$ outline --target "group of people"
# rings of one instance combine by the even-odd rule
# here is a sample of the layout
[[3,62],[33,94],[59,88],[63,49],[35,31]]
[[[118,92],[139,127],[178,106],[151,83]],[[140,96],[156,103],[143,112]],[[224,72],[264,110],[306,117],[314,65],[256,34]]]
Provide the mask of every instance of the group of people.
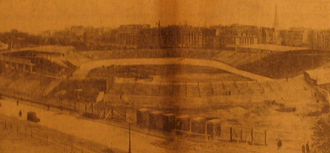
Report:
[[[305,143],[307,144],[302,145],[302,153],[310,153],[310,149],[309,142]],[[278,138],[277,145],[278,149],[281,149],[282,145],[282,141],[279,139]]]
[[302,145],[302,153],[310,153],[310,149],[309,144],[307,141],[306,145]]

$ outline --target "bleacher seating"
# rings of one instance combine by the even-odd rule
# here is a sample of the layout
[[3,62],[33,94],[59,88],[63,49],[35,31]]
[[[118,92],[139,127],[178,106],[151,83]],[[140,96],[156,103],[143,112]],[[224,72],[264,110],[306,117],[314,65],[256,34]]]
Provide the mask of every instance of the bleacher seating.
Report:
[[[36,58],[31,61],[36,65],[33,67],[33,71],[42,75],[58,76],[61,75],[67,75],[73,72],[74,71],[73,68],[76,69],[71,63],[72,68],[68,67],[64,67],[54,62],[52,62],[46,59],[40,58]],[[64,64],[69,64],[68,62]]]
[[250,63],[257,61],[270,55],[272,54],[264,53],[262,55],[259,53],[243,52],[227,51],[223,51],[218,54],[212,57],[213,60],[216,60],[230,65],[235,67]]
[[19,73],[16,71],[7,69],[1,73],[0,77],[2,81],[1,80],[0,88],[3,88],[9,91],[29,96],[39,97],[42,95],[43,91],[47,86],[54,79],[50,78],[41,76],[27,73]]

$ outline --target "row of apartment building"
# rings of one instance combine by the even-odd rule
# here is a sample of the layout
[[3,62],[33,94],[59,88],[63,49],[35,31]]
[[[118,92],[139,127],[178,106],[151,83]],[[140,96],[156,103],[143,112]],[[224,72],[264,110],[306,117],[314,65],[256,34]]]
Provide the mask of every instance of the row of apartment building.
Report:
[[312,47],[310,48],[321,50],[330,50],[330,30],[320,30],[316,31],[313,31],[312,38]]
[[269,44],[300,47],[306,47],[318,49],[330,50],[330,31],[328,30],[319,31],[303,28],[291,28],[287,30],[278,30],[274,28],[252,26],[235,24],[227,26],[195,27],[187,25],[175,25],[151,27],[146,24],[133,24],[129,25],[122,25],[115,29],[109,29],[88,27],[86,28],[79,26],[72,27],[59,32],[55,32],[53,35],[49,34],[46,36],[64,39],[73,39],[76,41],[81,41],[87,44],[92,44],[101,41],[122,48],[212,48],[217,49],[228,48],[258,44]]
[[118,28],[119,38],[119,45],[132,46],[139,48],[190,48],[229,48],[239,46],[244,46],[256,44],[269,44],[290,46],[303,47],[311,47],[312,45],[311,37],[313,31],[305,28],[291,28],[288,30],[279,30],[272,28],[244,25],[234,24],[229,26],[212,26],[208,28],[206,27],[195,27],[187,25],[172,25],[165,27],[157,27],[151,28],[146,25],[126,25]]
[[234,25],[226,27],[222,26],[216,26],[208,28],[206,27],[195,27],[187,25],[172,25],[164,27],[157,27],[149,28],[148,26],[134,25],[126,25],[118,27],[118,41],[119,45],[130,46],[134,48],[225,48],[229,46],[242,45],[249,45],[258,43],[258,33],[250,29],[243,29],[247,27],[247,26]]

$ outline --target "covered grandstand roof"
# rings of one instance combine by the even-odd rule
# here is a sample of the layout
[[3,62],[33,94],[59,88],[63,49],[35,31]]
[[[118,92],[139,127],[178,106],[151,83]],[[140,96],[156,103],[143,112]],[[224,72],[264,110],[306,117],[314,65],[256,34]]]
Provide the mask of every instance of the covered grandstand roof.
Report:
[[70,51],[74,50],[74,47],[72,46],[57,46],[49,45],[47,46],[32,47],[26,48],[17,49],[13,50],[4,52],[1,53],[10,53],[14,52],[31,51],[52,54],[66,54]]
[[310,79],[311,79],[315,80],[317,85],[328,84],[330,83],[330,68],[323,67],[321,68],[316,69],[307,71],[304,72],[307,73],[309,75]]
[[240,46],[240,48],[247,49],[261,50],[270,51],[279,52],[294,51],[309,50],[309,48],[299,47],[283,46],[278,45],[264,44],[256,44],[252,45]]
[[6,44],[0,41],[0,50],[4,50],[8,49],[8,44]]

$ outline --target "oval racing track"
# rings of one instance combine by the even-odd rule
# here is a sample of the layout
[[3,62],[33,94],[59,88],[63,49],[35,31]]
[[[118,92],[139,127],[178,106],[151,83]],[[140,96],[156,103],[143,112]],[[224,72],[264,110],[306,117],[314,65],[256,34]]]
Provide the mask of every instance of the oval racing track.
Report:
[[175,64],[182,65],[201,66],[214,68],[223,70],[231,73],[258,81],[262,82],[263,81],[271,81],[272,79],[267,77],[255,74],[250,72],[244,71],[218,61],[200,59],[180,58],[129,58],[127,59],[117,59],[99,60],[91,61],[81,64],[77,70],[73,73],[73,78],[78,79],[84,79],[87,75],[89,71],[96,68],[106,66],[104,67],[111,66],[122,66],[145,65],[173,65]]

